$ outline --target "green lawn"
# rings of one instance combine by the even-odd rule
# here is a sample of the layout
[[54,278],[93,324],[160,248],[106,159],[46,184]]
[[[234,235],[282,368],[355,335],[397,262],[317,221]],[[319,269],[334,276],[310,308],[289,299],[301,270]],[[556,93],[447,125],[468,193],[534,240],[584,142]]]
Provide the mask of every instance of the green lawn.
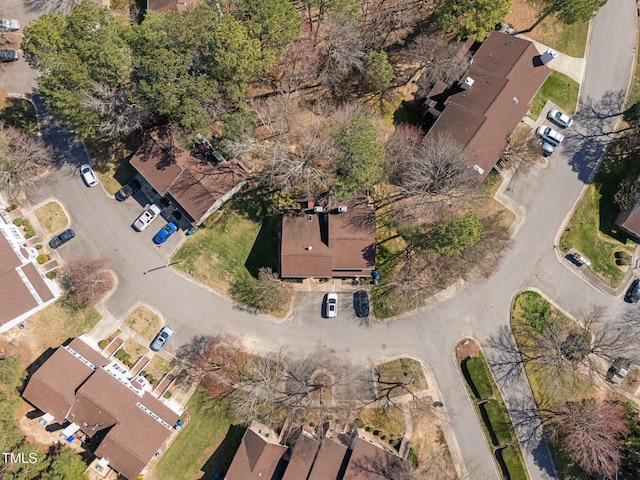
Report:
[[[520,333],[550,319],[549,314],[553,313],[553,320],[564,322],[574,322],[565,316],[536,292],[523,292],[514,299],[511,318],[511,323],[519,348],[529,356],[536,354],[527,344],[524,333]],[[544,374],[544,370],[534,361],[527,364],[525,370],[538,406],[543,403],[546,408],[552,408],[560,402],[581,400],[587,398],[591,398],[597,395],[594,384],[586,378],[579,381],[566,383],[567,388],[561,392],[549,387],[548,377]],[[550,442],[551,451],[556,468],[560,474],[560,478],[573,478],[586,480],[592,478],[577,469],[574,464],[564,453],[557,443]]]
[[[262,221],[255,220],[247,215],[229,207],[217,222],[211,226],[197,230],[174,256],[173,260],[184,260],[178,267],[204,283],[222,291],[227,294],[231,294],[233,285],[257,277],[260,267],[269,267],[278,272],[278,225],[276,217],[267,217]],[[271,314],[283,316],[288,310],[288,301],[282,310]]]
[[538,118],[547,100],[550,100],[563,110],[569,114],[575,113],[578,99],[579,88],[579,84],[566,75],[553,71],[550,75],[534,98],[530,110],[530,115],[534,120]]
[[486,399],[491,398],[494,394],[493,386],[494,384],[493,380],[489,372],[488,367],[484,359],[485,358],[475,357],[467,360],[466,365],[470,378],[478,393],[481,399]]
[[[504,477],[514,480],[525,480],[529,479],[521,452],[519,443],[502,397],[490,372],[484,356],[480,353],[478,357],[470,358],[460,365],[479,419],[481,423],[489,444],[495,448],[494,454],[499,467],[503,472]],[[471,382],[482,399],[493,398],[490,400],[480,402],[473,396]]]
[[569,56],[580,58],[584,56],[588,34],[589,22],[577,22],[571,25],[563,24],[559,22],[553,16],[549,16],[531,33],[526,33],[529,37],[554,49]]
[[153,478],[157,480],[194,480],[202,478],[209,478],[218,468],[227,469],[240,442],[244,429],[234,425],[236,422],[229,413],[228,404],[223,402],[215,404],[204,389],[200,386],[188,403],[188,411],[190,418],[187,424],[153,470]]
[[615,156],[612,149],[610,155],[605,158],[596,175],[593,184],[589,186],[583,198],[577,208],[560,241],[560,248],[565,252],[573,247],[591,259],[592,263],[590,269],[610,286],[615,287],[619,285],[624,273],[615,263],[615,252],[624,251],[631,255],[636,245],[627,235],[617,229],[615,221],[619,211],[613,200],[619,184],[625,178],[636,178],[640,172],[640,165],[635,156],[629,156],[622,158]]

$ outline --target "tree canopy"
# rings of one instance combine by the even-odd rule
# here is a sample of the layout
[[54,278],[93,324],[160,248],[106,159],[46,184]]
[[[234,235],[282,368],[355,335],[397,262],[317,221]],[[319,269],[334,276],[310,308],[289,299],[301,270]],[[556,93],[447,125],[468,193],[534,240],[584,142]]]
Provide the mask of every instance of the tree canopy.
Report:
[[437,8],[436,14],[439,25],[445,30],[455,34],[458,39],[464,39],[473,37],[480,42],[500,23],[509,10],[511,5],[511,0],[444,0]]
[[70,15],[52,14],[43,15],[26,28],[22,47],[29,63],[42,72],[38,85],[48,107],[82,136],[91,136],[99,131],[114,135],[139,128],[146,122],[175,122],[187,130],[194,131],[210,123],[220,112],[220,104],[237,101],[244,95],[250,77],[270,67],[288,44],[300,31],[300,16],[290,2],[283,0],[275,2],[239,0],[242,21],[229,13],[220,13],[206,3],[182,12],[148,12],[141,25],[127,26],[118,21],[109,10],[86,0],[73,9]]
[[365,69],[364,73],[365,77],[365,82],[368,88],[373,92],[384,92],[388,90],[394,77],[393,67],[389,62],[386,52],[382,51],[381,52],[369,51],[365,57]]
[[383,164],[385,157],[385,150],[378,138],[377,131],[372,121],[363,116],[356,116],[349,123],[338,128],[336,134],[337,147],[343,152],[338,163],[338,175],[339,181],[336,193],[339,197],[346,198],[353,197],[359,189],[370,189],[382,179],[383,171]]

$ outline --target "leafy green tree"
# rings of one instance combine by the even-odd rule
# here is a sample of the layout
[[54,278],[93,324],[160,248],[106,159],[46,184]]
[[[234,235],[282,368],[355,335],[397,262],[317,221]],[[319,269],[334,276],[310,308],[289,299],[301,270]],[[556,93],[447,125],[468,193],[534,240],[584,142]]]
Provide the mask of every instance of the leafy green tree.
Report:
[[86,480],[87,476],[85,471],[87,466],[76,452],[59,444],[50,449],[48,456],[49,463],[46,469],[40,475],[39,480]]
[[359,1],[355,0],[303,0],[303,4],[307,11],[308,23],[313,26],[314,20],[314,12],[315,14],[315,31],[314,35],[317,42],[320,31],[321,24],[329,13],[336,15],[337,14],[348,18],[354,20],[358,17],[360,9]]
[[465,249],[474,245],[480,240],[480,235],[482,231],[482,226],[476,213],[470,212],[463,215],[448,218],[441,224],[432,229],[427,235],[428,250],[437,254],[458,255],[462,253]]
[[236,0],[240,13],[239,18],[246,26],[252,37],[258,39],[268,51],[272,51],[277,56],[284,52],[285,47],[300,34],[302,27],[302,20],[297,10],[292,2],[288,0]]
[[458,40],[473,37],[480,41],[484,40],[487,35],[500,23],[509,10],[511,5],[511,0],[443,0],[437,8],[436,13],[437,20],[440,26],[445,30],[454,34]]
[[388,90],[394,77],[393,67],[389,62],[386,52],[382,51],[381,52],[369,51],[365,57],[365,67],[364,76],[366,85],[371,91],[376,93],[385,92]]
[[206,45],[208,54],[201,58],[204,72],[217,80],[221,87],[231,99],[237,100],[242,97],[246,90],[249,78],[256,73],[264,70],[266,66],[262,54],[259,40],[250,37],[246,27],[232,16],[223,14],[219,16],[209,24],[209,37]]
[[385,158],[385,150],[378,137],[377,131],[373,123],[364,116],[359,115],[353,118],[348,124],[338,127],[335,135],[337,145],[342,154],[338,164],[338,173],[339,183],[335,193],[342,198],[353,197],[361,189],[369,189],[382,180],[383,174],[383,165]]

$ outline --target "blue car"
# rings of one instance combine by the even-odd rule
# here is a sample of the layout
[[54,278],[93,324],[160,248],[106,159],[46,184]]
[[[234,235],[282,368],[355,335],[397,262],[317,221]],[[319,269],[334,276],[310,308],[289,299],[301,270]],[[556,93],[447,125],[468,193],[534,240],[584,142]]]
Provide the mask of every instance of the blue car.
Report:
[[177,231],[177,226],[172,222],[168,222],[153,238],[153,242],[156,244],[161,244],[165,242],[169,237]]

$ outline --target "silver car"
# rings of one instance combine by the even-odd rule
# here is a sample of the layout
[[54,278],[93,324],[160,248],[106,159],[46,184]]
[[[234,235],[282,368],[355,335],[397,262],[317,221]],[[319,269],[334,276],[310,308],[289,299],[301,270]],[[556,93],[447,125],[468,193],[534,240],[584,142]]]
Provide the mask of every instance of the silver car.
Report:
[[565,137],[552,128],[545,125],[540,125],[537,130],[537,134],[542,137],[545,141],[554,146],[559,146],[563,142]]
[[14,19],[0,19],[0,29],[10,31],[16,31],[20,29],[20,25],[18,20]]
[[563,128],[567,128],[572,125],[573,121],[571,117],[565,113],[557,109],[553,109],[548,112],[548,118],[557,125]]
[[160,215],[161,211],[160,207],[156,204],[152,204],[149,208],[142,213],[135,221],[132,226],[136,230],[140,232],[147,228],[151,223],[154,220]]
[[150,346],[151,350],[158,351],[162,349],[166,344],[173,334],[173,330],[166,326],[161,329],[152,342]]

